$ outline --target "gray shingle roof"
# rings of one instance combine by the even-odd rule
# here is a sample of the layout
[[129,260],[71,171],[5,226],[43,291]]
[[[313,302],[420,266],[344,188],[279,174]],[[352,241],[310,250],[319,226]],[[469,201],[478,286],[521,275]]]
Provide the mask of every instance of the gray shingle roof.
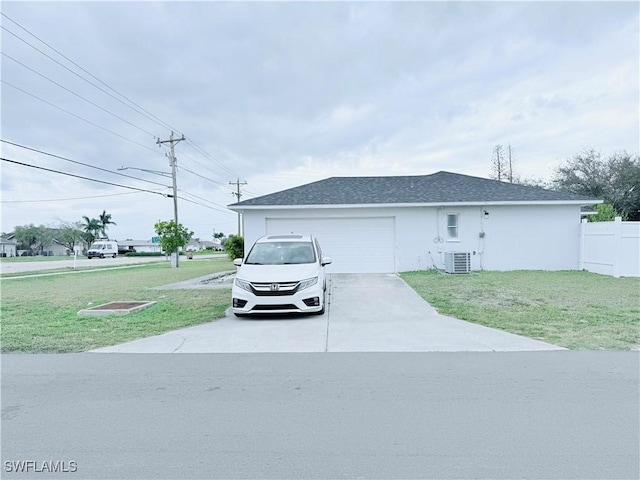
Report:
[[465,175],[441,171],[434,174],[421,176],[348,177],[334,177],[233,204],[229,207],[258,206],[343,205],[441,203],[548,201],[585,201],[585,203],[598,203],[597,199],[579,195],[559,192]]

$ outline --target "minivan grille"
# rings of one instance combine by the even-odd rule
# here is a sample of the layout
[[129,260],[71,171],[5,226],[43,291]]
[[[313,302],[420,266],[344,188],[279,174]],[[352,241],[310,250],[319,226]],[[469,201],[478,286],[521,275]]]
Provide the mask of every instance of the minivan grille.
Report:
[[252,282],[251,285],[254,295],[259,296],[289,296],[295,294],[297,291],[299,286],[299,282],[271,282],[273,283]]
[[264,311],[285,310],[298,310],[298,309],[295,305],[291,304],[276,304],[274,305],[258,305],[254,306],[252,310],[255,311]]

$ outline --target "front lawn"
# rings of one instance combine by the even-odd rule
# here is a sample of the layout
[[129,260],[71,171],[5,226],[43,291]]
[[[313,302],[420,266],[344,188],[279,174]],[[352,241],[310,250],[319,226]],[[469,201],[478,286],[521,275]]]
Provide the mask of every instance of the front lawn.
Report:
[[405,272],[400,276],[427,301],[442,314],[491,327],[573,349],[602,349],[627,350],[640,347],[640,278],[616,278],[580,271],[549,272],[545,271],[475,272],[468,275],[449,275],[434,271]]
[[[230,290],[205,290],[154,290],[150,288],[236,268],[225,258],[208,258],[181,263],[179,268],[173,270],[168,263],[155,263],[133,268],[107,269],[100,271],[19,279],[6,279],[1,282],[1,295],[0,312],[2,352],[76,352],[111,345],[158,334],[222,317],[230,304]],[[125,316],[80,317],[76,314],[81,309],[116,300],[157,301],[155,305],[143,311]]]

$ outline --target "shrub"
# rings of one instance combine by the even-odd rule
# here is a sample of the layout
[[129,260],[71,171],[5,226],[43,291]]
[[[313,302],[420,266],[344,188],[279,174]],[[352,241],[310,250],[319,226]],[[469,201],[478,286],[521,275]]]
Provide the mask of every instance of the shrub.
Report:
[[590,222],[601,222],[614,221],[615,217],[620,216],[623,220],[627,220],[627,215],[616,212],[614,206],[610,204],[605,203],[596,205],[595,209],[597,213],[586,218]]
[[233,260],[237,258],[244,258],[244,240],[242,236],[236,235],[230,235],[224,245],[225,252],[227,253],[230,260]]

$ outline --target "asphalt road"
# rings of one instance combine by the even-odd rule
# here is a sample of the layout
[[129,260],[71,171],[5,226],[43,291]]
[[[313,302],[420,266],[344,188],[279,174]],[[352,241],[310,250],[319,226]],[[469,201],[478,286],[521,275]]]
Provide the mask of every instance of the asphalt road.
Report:
[[[61,260],[57,256],[55,260],[49,260],[22,262],[0,262],[0,271],[5,274],[10,273],[17,273],[44,270],[67,268],[93,267],[98,268],[108,266],[122,266],[146,263],[161,262],[169,262],[165,257],[131,257],[119,256],[116,258],[108,258],[100,259],[98,258],[90,259],[83,256],[76,259],[74,264],[73,256],[68,259]],[[196,258],[209,258],[221,256],[225,256],[225,254],[198,255]],[[186,256],[180,255],[180,261],[183,262],[189,261]]]
[[[2,478],[262,478],[454,478],[637,479],[639,475],[639,353],[633,352],[548,351],[503,353],[186,354],[178,355],[136,354],[2,355]],[[45,463],[68,469],[75,467],[75,473],[39,473]],[[30,474],[10,472],[21,461],[33,461]]]

